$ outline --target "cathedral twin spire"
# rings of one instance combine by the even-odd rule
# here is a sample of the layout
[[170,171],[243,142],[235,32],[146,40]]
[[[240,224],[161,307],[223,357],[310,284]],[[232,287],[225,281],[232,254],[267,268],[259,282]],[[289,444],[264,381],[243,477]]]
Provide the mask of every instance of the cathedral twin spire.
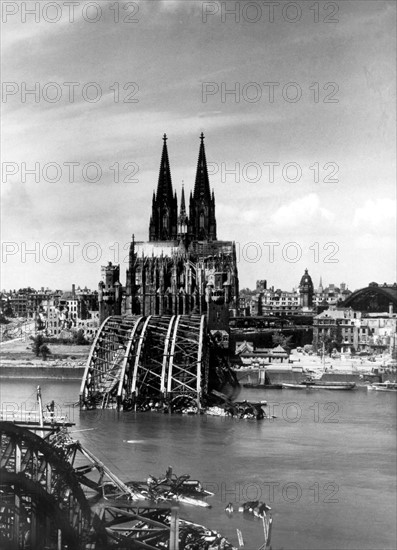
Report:
[[173,192],[171,174],[167,146],[167,137],[164,133],[163,140],[163,147],[161,159],[157,189],[157,194],[153,193],[152,206],[152,214],[149,227],[149,241],[162,241],[173,240],[177,238],[177,196]]
[[189,207],[189,218],[187,217],[184,188],[182,184],[181,206],[179,216],[178,211],[177,196],[173,191],[167,144],[167,137],[165,133],[162,141],[164,141],[157,189],[157,193],[153,194],[152,211],[149,228],[149,241],[166,241],[182,239],[187,243],[196,240],[216,240],[215,198],[214,193],[210,194],[210,189],[204,142],[204,136],[201,132],[199,154],[194,188],[194,192],[190,194]]

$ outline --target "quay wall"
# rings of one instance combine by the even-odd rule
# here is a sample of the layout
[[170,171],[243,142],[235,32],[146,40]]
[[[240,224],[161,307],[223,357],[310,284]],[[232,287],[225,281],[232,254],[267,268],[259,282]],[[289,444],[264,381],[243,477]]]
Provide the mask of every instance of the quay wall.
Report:
[[[16,365],[4,364],[0,366],[0,379],[44,379],[42,378],[57,379],[81,380],[84,374],[85,366],[80,365],[76,366],[26,365]],[[322,381],[337,382],[355,382],[358,386],[363,385],[367,385],[369,380],[372,382],[383,382],[387,380],[396,382],[396,375],[385,373],[368,377],[360,378],[360,374],[336,373],[324,373],[322,377]],[[272,384],[291,383],[298,383],[308,378],[305,373],[279,368],[281,369],[267,370],[267,374]],[[242,385],[247,383],[258,384],[260,369],[252,369],[246,370],[238,369],[234,369],[238,382]]]
[[[354,373],[324,373],[321,379],[322,381],[335,382],[355,382],[357,386],[364,386],[368,385],[369,381],[374,382],[380,382],[387,379],[391,381],[396,376],[388,375],[376,375],[369,377],[360,378],[360,374]],[[289,369],[268,369],[266,372],[271,384],[292,383],[299,383],[307,379],[307,374],[301,372],[293,371]],[[249,383],[255,384],[259,384],[259,377],[260,369],[243,370],[237,369],[233,372],[235,372],[237,379],[241,385]]]

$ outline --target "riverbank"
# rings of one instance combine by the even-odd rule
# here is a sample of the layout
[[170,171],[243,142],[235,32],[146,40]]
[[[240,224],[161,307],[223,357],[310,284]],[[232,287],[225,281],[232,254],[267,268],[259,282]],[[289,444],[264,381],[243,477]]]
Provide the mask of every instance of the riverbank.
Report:
[[2,363],[0,370],[0,379],[44,379],[42,378],[55,379],[82,380],[85,368],[85,364],[70,365],[72,364],[63,365],[59,364],[53,365],[48,360],[44,366],[42,361],[40,365],[28,364],[13,364],[9,362],[6,364]]
[[[48,361],[35,360],[27,362],[11,361],[2,361],[0,369],[0,379],[38,379],[42,378],[57,379],[81,380],[84,373],[86,361]],[[322,377],[322,381],[345,382],[355,382],[358,387],[362,386],[366,387],[369,383],[380,382],[387,380],[393,381],[391,376],[386,374],[380,375],[367,375],[340,373],[325,373]],[[292,383],[299,383],[307,378],[307,374],[284,369],[280,370],[275,369],[266,371],[271,384]],[[261,376],[262,369],[237,369],[234,371],[240,384],[254,384],[263,383]]]
[[[324,373],[321,378],[322,381],[339,382],[354,382],[357,387],[366,387],[368,384],[380,382],[394,378],[389,374],[370,374],[334,372],[332,373]],[[272,385],[288,383],[298,384],[307,379],[308,374],[303,372],[297,372],[291,369],[284,368],[282,369],[272,368],[266,370],[266,377]],[[234,369],[238,381],[240,385],[249,384],[263,384],[264,376],[264,369],[253,368],[249,369]]]
[[0,378],[15,379],[19,378],[28,379],[37,379],[42,378],[80,380],[83,375],[89,352],[90,346],[55,344],[49,344],[51,353],[46,361],[36,357],[32,351],[30,341],[20,340],[19,341],[3,342],[1,349],[1,355]]

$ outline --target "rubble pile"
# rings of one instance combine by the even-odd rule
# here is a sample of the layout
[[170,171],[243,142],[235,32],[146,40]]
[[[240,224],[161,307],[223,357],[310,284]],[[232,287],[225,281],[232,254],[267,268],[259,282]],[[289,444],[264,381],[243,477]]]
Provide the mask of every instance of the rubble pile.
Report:
[[131,488],[143,498],[156,502],[174,500],[185,503],[210,508],[210,504],[201,499],[210,496],[214,496],[211,492],[204,490],[200,482],[196,480],[191,480],[189,475],[183,475],[179,477],[172,473],[172,469],[170,466],[165,474],[162,478],[157,478],[152,475],[149,476],[146,482],[128,482],[127,486]]
[[206,414],[213,416],[227,416],[234,417],[240,419],[252,419],[261,420],[267,418],[266,414],[262,407],[266,407],[266,403],[253,403],[247,401],[230,403],[221,406],[216,406],[207,408]]
[[153,412],[194,415],[197,414],[203,414],[211,416],[230,417],[241,419],[251,419],[260,420],[269,418],[264,409],[267,405],[266,401],[256,402],[243,401],[239,402],[233,401],[223,393],[214,390],[211,396],[208,397],[204,406],[199,408],[195,399],[188,395],[181,395],[169,401],[162,398],[141,397],[136,399],[135,403],[129,402],[124,402],[123,407],[124,410],[134,410],[140,412]]

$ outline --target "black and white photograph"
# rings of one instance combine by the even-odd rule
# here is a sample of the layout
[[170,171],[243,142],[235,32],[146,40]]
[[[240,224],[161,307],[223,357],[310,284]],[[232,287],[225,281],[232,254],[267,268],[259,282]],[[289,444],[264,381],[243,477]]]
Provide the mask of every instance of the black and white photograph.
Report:
[[396,224],[396,0],[1,0],[1,204],[0,367],[0,546],[1,550],[393,550],[397,548],[397,283]]

